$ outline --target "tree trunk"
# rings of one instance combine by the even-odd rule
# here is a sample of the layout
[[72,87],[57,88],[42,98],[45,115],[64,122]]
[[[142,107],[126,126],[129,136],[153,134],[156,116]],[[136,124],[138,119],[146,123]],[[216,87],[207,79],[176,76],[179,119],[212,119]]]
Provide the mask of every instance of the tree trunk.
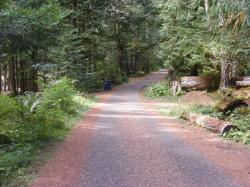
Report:
[[209,10],[209,0],[204,0],[204,4],[207,17],[207,21],[209,29],[210,31],[211,29],[210,19]]
[[21,60],[20,63],[20,90],[21,94],[25,94],[24,93],[26,90],[26,83],[25,72],[25,68],[24,64],[25,64],[23,60]]
[[[32,68],[30,73],[31,73],[30,77],[31,81],[31,91],[36,92],[38,92],[38,71],[34,68]],[[37,51],[35,50],[33,50],[32,55],[32,60],[34,66],[36,63],[37,55]]]
[[233,61],[231,67],[231,69],[232,75],[231,75],[233,79],[237,78],[238,76],[238,62],[237,61]]
[[19,77],[20,79],[19,72],[18,61],[18,57],[16,54],[15,61],[15,71],[16,81],[16,85],[17,95],[19,92],[19,84],[20,82]]
[[223,89],[228,89],[230,86],[230,65],[228,60],[224,59],[221,62],[221,78],[220,87],[223,91]]
[[[76,13],[78,4],[77,0],[72,0],[72,7],[75,13]],[[74,15],[75,16],[72,20],[74,28],[76,28],[77,30],[78,26],[77,21],[77,17],[78,16]]]
[[0,94],[2,91],[2,63],[0,61]]
[[15,58],[13,55],[10,59],[9,66],[10,82],[10,86],[12,94],[17,95],[16,83],[16,79],[15,64]]
[[3,74],[4,78],[4,90],[6,93],[7,89],[7,83],[8,85],[7,80],[7,66],[5,63],[4,70],[4,76]]

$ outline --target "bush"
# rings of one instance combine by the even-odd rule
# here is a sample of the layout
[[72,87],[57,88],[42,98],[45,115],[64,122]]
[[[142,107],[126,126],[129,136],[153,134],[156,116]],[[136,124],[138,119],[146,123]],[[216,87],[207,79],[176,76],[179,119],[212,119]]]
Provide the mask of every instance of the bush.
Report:
[[50,86],[46,87],[43,94],[27,93],[23,96],[19,96],[17,99],[6,96],[0,96],[0,134],[5,134],[9,136],[16,142],[26,142],[37,141],[42,139],[46,139],[53,135],[53,131],[59,128],[63,128],[65,121],[66,117],[75,113],[78,106],[74,98],[77,94],[74,88],[72,81],[65,78],[61,80]]
[[77,94],[74,88],[73,83],[72,81],[66,78],[64,78],[59,81],[58,81],[53,85],[46,88],[45,89],[43,95],[41,99],[41,103],[38,108],[39,111],[43,111],[46,112],[46,110],[55,109],[61,110],[67,114],[71,114],[75,112],[77,104],[74,100],[74,98]]
[[[33,111],[31,108],[30,113],[26,118],[29,124],[24,132],[23,136],[25,136],[30,137],[30,142],[33,138],[33,140],[40,140],[47,139],[53,137],[54,131],[58,130],[58,128],[63,128],[65,124],[65,119],[70,115],[75,113],[78,106],[74,99],[77,94],[74,88],[72,81],[66,78],[61,79],[63,80],[58,81],[52,85],[48,86],[44,89],[44,93],[42,95],[38,100],[34,100],[33,106],[32,104],[31,107],[36,109]],[[38,103],[36,107],[33,107],[35,103]],[[30,133],[28,135],[25,133]]]
[[6,135],[12,139],[12,134],[15,133],[17,124],[22,122],[20,107],[17,101],[13,98],[6,96],[4,96],[0,95],[0,134],[2,134]]
[[172,93],[170,85],[168,81],[164,81],[156,83],[155,83],[146,88],[146,93],[145,95],[152,98],[157,98],[165,96],[172,96]]
[[0,117],[1,121],[7,119],[8,119],[17,115],[19,111],[19,107],[17,101],[13,98],[11,98],[7,96],[0,95]]
[[13,144],[0,146],[0,186],[5,184],[7,178],[10,176],[16,171],[28,166],[27,165],[34,157],[34,152],[38,146],[53,139],[60,139],[65,136],[67,129],[66,124],[68,125],[68,121],[66,123],[66,119],[71,119],[80,109],[82,111],[83,105],[86,109],[86,103],[89,104],[89,100],[77,94],[74,88],[73,82],[68,79],[64,78],[63,79],[45,88],[43,93],[25,93],[25,95],[14,98],[0,95],[0,135],[3,134],[11,138]]

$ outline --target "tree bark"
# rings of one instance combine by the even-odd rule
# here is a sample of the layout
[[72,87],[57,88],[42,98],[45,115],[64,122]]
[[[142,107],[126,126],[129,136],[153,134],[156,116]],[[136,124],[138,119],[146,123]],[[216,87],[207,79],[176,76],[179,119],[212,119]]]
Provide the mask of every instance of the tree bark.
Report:
[[0,94],[2,91],[2,64],[0,60]]
[[[78,4],[78,1],[76,0],[72,0],[72,7],[75,13],[76,13]],[[77,16],[75,15],[76,16],[72,19],[73,25],[77,30],[78,27],[77,20]]]
[[228,60],[227,59],[223,59],[221,62],[221,78],[220,87],[223,91],[223,89],[228,89],[230,86],[230,64]]
[[204,4],[207,17],[207,21],[209,30],[210,32],[212,30],[210,21],[209,8],[209,0],[204,0]]
[[10,82],[10,86],[12,94],[17,95],[16,83],[16,79],[15,64],[15,58],[13,55],[10,59],[9,66]]
[[[31,73],[30,77],[31,81],[31,91],[36,92],[38,92],[38,71],[34,68],[32,68],[30,73]],[[35,50],[33,50],[32,55],[32,60],[34,66],[36,63],[37,55],[37,51]]]
[[25,70],[25,65],[23,64],[25,64],[23,60],[21,60],[20,63],[20,93],[23,94],[24,94],[24,93],[26,90],[26,85]]
[[6,93],[7,89],[7,83],[8,85],[7,80],[7,66],[5,63],[4,70],[4,74],[3,72],[4,80],[4,90]]

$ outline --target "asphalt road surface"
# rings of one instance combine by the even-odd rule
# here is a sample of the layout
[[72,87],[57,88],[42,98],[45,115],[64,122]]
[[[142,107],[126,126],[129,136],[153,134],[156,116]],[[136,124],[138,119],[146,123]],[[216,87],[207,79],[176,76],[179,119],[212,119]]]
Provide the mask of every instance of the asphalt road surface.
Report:
[[[160,115],[155,115],[149,107],[145,107],[139,93],[142,88],[151,83],[160,80],[166,76],[166,71],[162,70],[154,73],[142,80],[137,81],[118,87],[115,91],[108,93],[105,99],[101,100],[93,111],[90,111],[86,117],[72,133],[73,138],[69,138],[63,146],[59,150],[56,157],[45,166],[44,171],[33,186],[54,186],[97,187],[158,187],[184,187],[188,186],[193,187],[225,187],[248,186],[242,185],[223,169],[213,162],[207,159],[205,155],[186,141],[170,131],[167,130],[167,124],[162,124]],[[67,151],[67,156],[63,156],[65,151]]]

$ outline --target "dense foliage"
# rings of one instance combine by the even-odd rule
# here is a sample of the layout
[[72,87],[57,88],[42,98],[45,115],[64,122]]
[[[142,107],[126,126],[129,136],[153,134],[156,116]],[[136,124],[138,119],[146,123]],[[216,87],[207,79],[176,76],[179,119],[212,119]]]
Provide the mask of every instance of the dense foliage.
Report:
[[155,83],[151,85],[146,88],[146,93],[145,91],[146,96],[153,98],[159,98],[165,96],[172,96],[172,92],[169,82],[165,81],[160,82],[156,83]]
[[65,76],[75,80],[79,89],[86,90],[90,90],[98,88],[102,86],[104,81],[108,79],[118,84],[124,81],[129,76],[147,73],[154,68],[153,62],[157,62],[157,58],[154,52],[154,45],[157,38],[157,28],[159,24],[156,17],[150,16],[151,12],[155,12],[151,0],[133,0],[123,1],[111,0],[99,1],[91,0],[83,1],[75,0],[71,1],[65,0],[31,0],[27,1],[19,0],[10,1],[6,0],[0,4],[0,70],[1,84],[0,89],[6,91],[10,91],[14,94],[23,93],[26,91],[38,91],[42,83],[57,79],[58,77]]
[[188,105],[190,106],[184,105],[182,105],[170,111],[167,111],[167,113],[164,109],[163,112],[172,117],[182,118],[183,113],[192,112],[202,114],[210,116],[221,119],[222,120],[228,121],[237,126],[237,129],[234,129],[227,133],[223,133],[223,137],[229,139],[246,144],[250,144],[250,111],[249,107],[242,107],[238,108],[231,113],[227,114],[223,114],[223,113],[218,111],[216,107],[200,105]]
[[168,1],[160,0],[158,6],[163,8],[160,14],[162,21],[161,35],[164,39],[160,46],[160,55],[166,66],[172,69],[177,74],[194,75],[192,76],[203,75],[211,75],[220,80],[220,86],[223,88],[227,88],[230,84],[232,79],[241,75],[245,75],[249,73],[250,47],[250,6],[248,1],[242,0],[229,0],[225,1],[219,0],[186,0]]
[[78,112],[83,110],[88,105],[87,100],[82,101],[84,98],[77,95],[72,82],[65,78],[51,85],[47,86],[42,94],[26,93],[25,95],[14,98],[0,95],[0,134],[3,139],[3,135],[8,137],[12,141],[7,144],[0,145],[0,185],[3,185],[11,174],[18,168],[25,167],[33,158],[33,153],[39,144],[53,140],[63,138],[63,137],[67,130],[66,124],[67,120],[77,115]]
[[199,75],[197,74],[212,75],[220,84],[222,88],[227,88],[230,84],[232,79],[240,75],[249,74],[249,70],[250,10],[249,3],[245,0],[231,0],[227,1],[217,0],[127,0],[106,0],[102,1],[90,0],[83,1],[75,0],[31,0],[27,1],[19,0],[10,1],[6,0],[0,3],[0,60],[1,90],[8,90],[15,94],[27,91],[38,91],[42,82],[47,82],[62,76],[67,76],[75,80],[78,88],[88,90],[99,88],[103,85],[103,81],[109,79],[117,83],[124,81],[128,76],[146,73],[159,64],[164,64],[178,74]]

